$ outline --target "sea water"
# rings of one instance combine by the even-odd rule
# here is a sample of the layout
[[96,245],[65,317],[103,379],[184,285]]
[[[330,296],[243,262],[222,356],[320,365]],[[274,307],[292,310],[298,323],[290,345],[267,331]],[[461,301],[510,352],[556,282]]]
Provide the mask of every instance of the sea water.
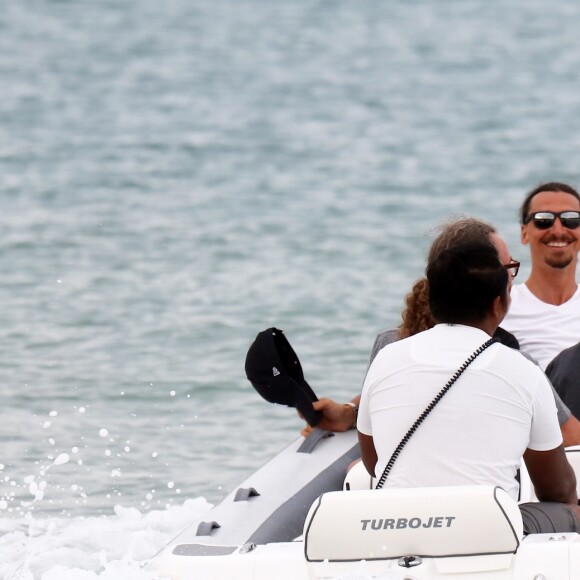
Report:
[[563,180],[579,186],[580,104],[577,72],[580,67],[579,6],[563,0],[501,1],[443,1],[211,0],[124,1],[22,0],[4,3],[0,15],[0,575],[8,580],[153,579],[144,564],[181,529],[198,519],[238,483],[298,435],[302,423],[293,410],[270,405],[258,397],[244,376],[244,355],[258,332],[273,325],[284,330],[299,356],[308,381],[318,394],[348,400],[360,389],[375,334],[398,323],[405,293],[422,273],[434,226],[454,214],[475,215],[495,223],[522,264],[521,279],[529,272],[528,250],[519,245],[517,209],[525,192],[544,180]]

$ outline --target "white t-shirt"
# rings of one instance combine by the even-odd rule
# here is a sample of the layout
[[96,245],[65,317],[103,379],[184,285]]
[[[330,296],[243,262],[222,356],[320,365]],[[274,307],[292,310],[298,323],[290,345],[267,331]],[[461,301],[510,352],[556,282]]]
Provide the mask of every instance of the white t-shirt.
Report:
[[580,341],[580,287],[568,301],[558,306],[549,304],[537,298],[524,283],[513,286],[511,290],[511,303],[508,313],[500,325],[506,330],[512,333],[517,339],[520,345],[520,349],[537,360],[543,370],[563,350],[572,346]]
[[[480,484],[500,485],[517,500],[518,488],[515,476],[526,448],[541,451],[553,449],[562,443],[553,395],[548,380],[539,368],[516,351],[498,343],[492,345],[476,358],[418,428],[401,452],[384,487],[411,487]],[[375,473],[378,478],[400,441],[423,411],[470,355],[490,337],[481,330],[468,326],[440,324],[429,330],[386,346],[377,355],[369,370],[363,387],[357,426],[360,432],[373,437],[378,459]]]

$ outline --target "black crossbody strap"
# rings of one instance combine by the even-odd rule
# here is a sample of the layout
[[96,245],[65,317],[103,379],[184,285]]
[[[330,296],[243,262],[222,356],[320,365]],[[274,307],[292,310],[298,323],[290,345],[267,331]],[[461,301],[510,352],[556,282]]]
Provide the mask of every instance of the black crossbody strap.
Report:
[[437,404],[473,361],[492,344],[498,340],[494,338],[491,338],[479,347],[468,358],[449,380],[446,384],[417,419],[402,439],[396,448],[386,466],[376,486],[376,490],[382,488],[394,464],[401,452],[403,448],[417,429]]

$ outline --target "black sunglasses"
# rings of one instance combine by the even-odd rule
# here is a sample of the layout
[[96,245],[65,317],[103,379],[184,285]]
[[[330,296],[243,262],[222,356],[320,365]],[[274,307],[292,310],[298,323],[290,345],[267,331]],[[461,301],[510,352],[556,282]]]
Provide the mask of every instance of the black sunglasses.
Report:
[[512,258],[509,264],[504,265],[504,268],[509,271],[508,272],[511,276],[511,278],[515,278],[517,275],[519,271],[520,266],[520,262]]
[[580,225],[580,212],[576,211],[550,212],[545,211],[531,213],[524,219],[524,224],[528,224],[532,219],[535,227],[541,230],[546,230],[553,226],[556,218],[559,218],[563,227],[570,229],[577,229]]

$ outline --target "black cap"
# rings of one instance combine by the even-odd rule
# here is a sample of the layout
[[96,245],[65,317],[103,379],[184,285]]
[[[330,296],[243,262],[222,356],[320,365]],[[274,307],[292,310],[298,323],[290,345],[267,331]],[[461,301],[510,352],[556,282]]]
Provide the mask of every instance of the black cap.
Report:
[[321,419],[321,412],[313,410],[312,402],[319,400],[305,379],[300,363],[296,354],[281,330],[272,327],[259,333],[249,349],[246,357],[245,368],[247,378],[262,397],[267,401],[297,408],[311,426],[315,426]]

